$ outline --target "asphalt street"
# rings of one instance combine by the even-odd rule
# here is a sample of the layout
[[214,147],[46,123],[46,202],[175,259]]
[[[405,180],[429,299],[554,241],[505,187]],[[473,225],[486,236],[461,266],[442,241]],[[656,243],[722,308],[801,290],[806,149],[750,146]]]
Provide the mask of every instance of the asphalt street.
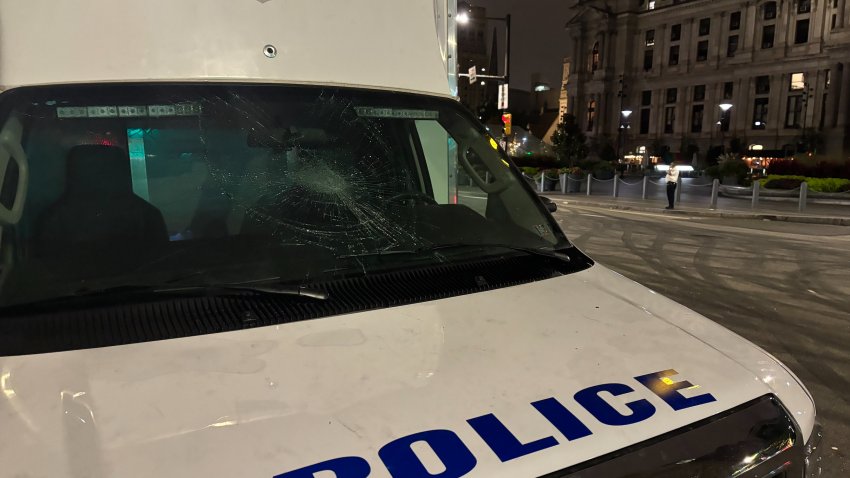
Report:
[[556,199],[559,209],[554,215],[572,242],[600,263],[714,320],[762,347],[788,365],[808,387],[817,402],[818,416],[824,427],[824,477],[850,477],[850,227],[670,215],[609,209],[569,204],[569,200]]

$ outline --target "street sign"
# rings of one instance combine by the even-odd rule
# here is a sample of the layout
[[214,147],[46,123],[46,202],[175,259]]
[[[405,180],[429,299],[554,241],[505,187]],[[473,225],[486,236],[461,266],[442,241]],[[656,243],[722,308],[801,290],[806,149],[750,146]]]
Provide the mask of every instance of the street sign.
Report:
[[508,99],[509,85],[506,83],[499,85],[498,96],[498,109],[504,110],[508,109]]
[[476,82],[477,78],[477,70],[476,66],[473,66],[469,68],[468,73],[469,84],[473,84]]

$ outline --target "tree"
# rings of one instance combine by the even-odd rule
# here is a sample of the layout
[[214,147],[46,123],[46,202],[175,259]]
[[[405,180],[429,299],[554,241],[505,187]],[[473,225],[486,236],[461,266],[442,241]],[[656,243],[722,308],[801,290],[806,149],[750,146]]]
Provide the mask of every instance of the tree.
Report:
[[575,166],[577,162],[585,158],[588,153],[588,147],[586,143],[586,137],[579,126],[574,115],[565,113],[552,136],[552,142],[559,162],[562,166],[571,167]]
[[614,146],[612,139],[606,135],[594,138],[589,149],[601,160],[607,162],[615,162],[617,159],[617,152]]

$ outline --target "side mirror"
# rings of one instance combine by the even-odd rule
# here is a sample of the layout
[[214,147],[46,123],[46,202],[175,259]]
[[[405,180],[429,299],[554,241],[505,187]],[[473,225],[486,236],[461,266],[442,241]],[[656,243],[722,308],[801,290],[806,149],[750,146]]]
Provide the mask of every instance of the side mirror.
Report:
[[552,200],[547,197],[543,196],[539,196],[541,200],[549,212],[552,213],[557,211],[557,206]]

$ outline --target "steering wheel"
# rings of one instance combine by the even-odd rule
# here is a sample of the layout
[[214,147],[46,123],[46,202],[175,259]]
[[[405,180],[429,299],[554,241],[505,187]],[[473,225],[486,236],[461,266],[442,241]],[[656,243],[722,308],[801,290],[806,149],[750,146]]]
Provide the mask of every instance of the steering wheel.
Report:
[[408,191],[393,196],[387,199],[388,202],[395,202],[410,199],[415,200],[419,200],[426,204],[435,205],[439,204],[434,198],[426,194],[421,192],[412,191]]

